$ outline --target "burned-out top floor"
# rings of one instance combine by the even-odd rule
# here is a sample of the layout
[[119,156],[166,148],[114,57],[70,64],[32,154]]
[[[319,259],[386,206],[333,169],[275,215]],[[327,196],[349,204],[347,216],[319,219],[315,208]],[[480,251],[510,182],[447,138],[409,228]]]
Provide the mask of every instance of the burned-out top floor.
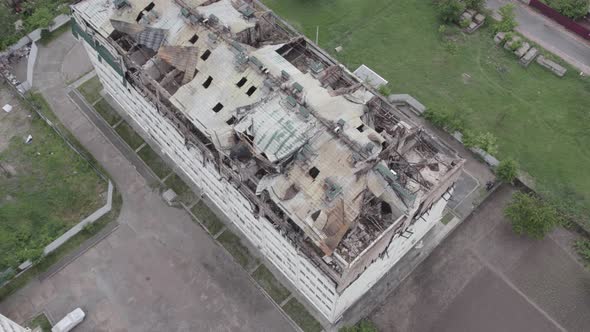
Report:
[[261,201],[270,200],[275,211],[296,228],[303,238],[315,246],[320,256],[335,256],[343,265],[350,264],[386,230],[403,227],[427,208],[461,166],[462,160],[426,132],[400,117],[395,109],[341,66],[333,62],[305,39],[282,28],[269,13],[249,2],[224,0],[114,0],[86,0],[75,5],[74,9],[124,60],[122,64],[133,74],[139,74],[157,96],[166,100],[163,104],[182,115],[233,170],[252,175],[252,189]]

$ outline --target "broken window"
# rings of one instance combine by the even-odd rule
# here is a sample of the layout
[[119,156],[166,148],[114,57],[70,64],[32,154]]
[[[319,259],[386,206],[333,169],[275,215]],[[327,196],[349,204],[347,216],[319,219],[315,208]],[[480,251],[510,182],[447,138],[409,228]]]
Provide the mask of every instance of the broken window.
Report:
[[207,50],[202,54],[201,59],[203,60],[207,60],[211,53],[211,51],[209,50]]
[[309,171],[310,172],[308,172],[311,177],[315,180],[318,175],[319,175],[320,171],[316,167],[312,167]]
[[313,221],[316,221],[318,218],[321,212],[321,210],[317,210],[316,212],[312,213],[311,217]]
[[363,132],[364,130],[364,125],[362,124],[356,128],[359,132]]
[[230,119],[227,120],[226,123],[231,126],[232,125],[235,123],[236,118],[233,116],[231,116]]
[[246,93],[249,97],[250,96],[258,89],[254,86],[251,86]]
[[216,113],[218,113],[223,107],[224,106],[220,103],[218,103],[213,107],[213,111]]
[[206,88],[208,88],[210,85],[212,81],[212,77],[210,76],[208,76],[207,80],[203,83],[203,87]]
[[136,22],[140,22],[140,21],[142,18],[144,14],[144,13],[142,10],[138,15],[136,19]]
[[191,44],[195,44],[197,41],[199,37],[197,36],[199,35],[194,34],[189,40],[189,41]]
[[248,80],[244,77],[242,77],[240,81],[237,84],[237,86],[241,88],[247,81]]

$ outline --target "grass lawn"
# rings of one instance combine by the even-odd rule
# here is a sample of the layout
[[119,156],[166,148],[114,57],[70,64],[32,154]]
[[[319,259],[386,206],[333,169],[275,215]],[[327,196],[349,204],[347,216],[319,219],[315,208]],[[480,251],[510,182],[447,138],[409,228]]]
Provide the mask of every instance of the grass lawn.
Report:
[[[24,139],[20,134],[8,138],[10,143],[6,149],[0,152],[0,226],[0,271],[40,255],[42,248],[104,204],[107,185],[87,162],[78,155],[42,120],[34,116],[29,121],[28,132],[34,137],[30,144],[25,144]],[[0,139],[8,139],[1,135]]]
[[102,91],[103,87],[99,80],[98,76],[94,76],[94,77],[90,79],[82,84],[77,88],[80,93],[86,100],[90,104],[92,104],[101,98],[100,92]]
[[[493,133],[498,139],[500,147],[499,158],[512,157],[519,161],[522,168],[534,176],[541,190],[546,190],[554,197],[558,197],[590,207],[590,172],[582,167],[590,162],[590,77],[580,78],[572,67],[564,78],[559,78],[534,63],[528,69],[522,68],[511,54],[494,46],[490,28],[485,28],[472,35],[457,37],[457,53],[452,54],[446,50],[438,31],[440,24],[431,1],[409,0],[326,0],[318,1],[280,0],[262,0],[272,9],[313,40],[319,25],[319,44],[352,70],[364,63],[388,80],[393,93],[410,93],[432,110],[448,112],[463,118],[468,127],[476,131]],[[344,51],[337,53],[333,49],[341,45]]]
[[33,329],[37,327],[41,327],[41,332],[51,332],[51,328],[52,328],[51,324],[45,314],[42,313],[35,317],[29,322],[25,325],[30,328]]
[[164,161],[149,145],[145,145],[138,153],[140,157],[152,170],[159,178],[163,178],[167,175],[170,174],[171,170]]
[[143,139],[133,129],[127,122],[122,122],[114,129],[124,141],[133,149],[137,149],[140,145],[144,143]]
[[41,44],[45,46],[65,32],[71,30],[71,26],[70,22],[69,22],[54,30],[55,31],[47,32],[42,33],[40,41]]
[[94,108],[108,124],[112,126],[113,125],[117,123],[121,118],[119,115],[104,98],[98,101],[94,106]]
[[322,331],[322,327],[305,308],[303,305],[294,298],[292,298],[283,306],[283,310],[296,322],[303,331],[308,332],[318,332]]
[[25,286],[31,280],[47,270],[61,259],[79,247],[87,240],[98,233],[101,229],[109,223],[114,221],[118,217],[122,204],[122,196],[118,190],[114,190],[113,195],[113,202],[111,211],[95,222],[92,227],[88,227],[69,240],[49,255],[44,257],[29,269],[6,285],[0,288],[0,302],[19,289]]
[[178,199],[184,203],[188,205],[196,199],[195,195],[188,185],[176,174],[173,174],[168,177],[164,183],[168,187],[172,189],[178,195]]
[[248,271],[254,268],[258,263],[258,259],[252,256],[249,251],[241,242],[240,238],[231,232],[230,230],[226,229],[217,239],[231,254],[235,258],[237,262],[241,265]]
[[194,205],[191,211],[194,215],[199,218],[199,219],[205,227],[212,235],[216,235],[223,227],[224,225],[205,203],[201,200]]
[[281,284],[264,265],[261,265],[252,275],[261,287],[264,288],[274,301],[279,304],[286,299],[290,295],[290,291]]
[[441,222],[445,225],[447,225],[454,217],[452,213],[448,212],[442,217]]

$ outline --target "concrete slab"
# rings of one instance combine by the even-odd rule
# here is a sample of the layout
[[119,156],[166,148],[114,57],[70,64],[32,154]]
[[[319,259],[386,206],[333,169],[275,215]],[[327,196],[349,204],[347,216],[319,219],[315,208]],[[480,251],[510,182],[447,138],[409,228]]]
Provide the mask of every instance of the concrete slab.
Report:
[[590,274],[565,247],[570,247],[578,236],[560,228],[543,240],[537,241],[514,235],[502,212],[515,190],[507,186],[502,186],[487,200],[440,246],[387,299],[371,316],[381,331],[389,331],[583,331],[590,323],[590,298],[588,294]]
[[527,331],[546,332],[561,331],[533,307],[514,290],[510,287],[500,278],[491,271],[485,269],[476,275],[441,315],[440,319],[433,324],[437,331],[477,331],[481,332],[512,331]]

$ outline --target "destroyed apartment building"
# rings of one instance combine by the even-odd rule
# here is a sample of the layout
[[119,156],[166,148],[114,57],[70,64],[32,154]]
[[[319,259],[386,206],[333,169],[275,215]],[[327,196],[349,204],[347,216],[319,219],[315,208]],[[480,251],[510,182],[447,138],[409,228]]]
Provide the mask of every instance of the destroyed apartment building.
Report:
[[349,307],[364,294],[439,221],[464,162],[456,153],[407,118],[347,70],[255,2],[222,0],[84,0],[73,6],[73,35],[82,40],[105,90],[118,102],[138,132],[188,180],[211,200],[246,238],[303,299],[329,322],[336,322]]

